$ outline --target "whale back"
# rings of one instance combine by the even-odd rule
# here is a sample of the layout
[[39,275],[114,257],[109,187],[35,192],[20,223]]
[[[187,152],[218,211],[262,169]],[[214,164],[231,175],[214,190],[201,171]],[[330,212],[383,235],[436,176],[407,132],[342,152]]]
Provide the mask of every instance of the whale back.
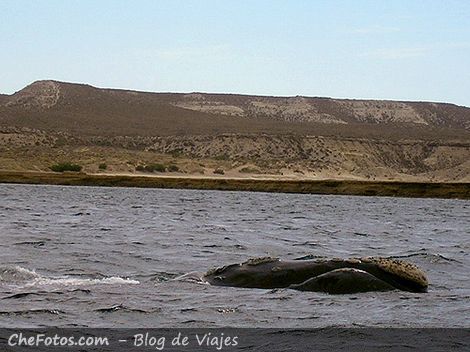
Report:
[[394,290],[395,287],[367,272],[362,270],[351,268],[343,268],[341,269],[336,269],[312,278],[300,284],[294,284],[288,287],[290,288],[302,291],[325,292],[331,294],[347,294],[363,292],[380,291],[387,291]]
[[[300,284],[310,279],[338,269],[350,268],[364,271],[372,275],[397,289],[413,292],[426,292],[428,284],[425,274],[417,267],[410,263],[393,259],[372,257],[343,259],[339,258],[324,260],[305,260],[283,261],[278,258],[263,257],[248,260],[240,264],[233,264],[210,270],[204,276],[204,280],[213,285],[252,288],[285,288],[291,285]],[[347,278],[348,270],[340,273],[341,278]],[[333,278],[327,275],[328,279]]]
[[365,257],[358,260],[367,265],[373,265],[375,266],[385,273],[391,276],[395,280],[394,284],[403,287],[396,287],[398,288],[414,292],[426,292],[428,285],[428,281],[424,272],[415,265],[411,263],[400,260],[380,257]]

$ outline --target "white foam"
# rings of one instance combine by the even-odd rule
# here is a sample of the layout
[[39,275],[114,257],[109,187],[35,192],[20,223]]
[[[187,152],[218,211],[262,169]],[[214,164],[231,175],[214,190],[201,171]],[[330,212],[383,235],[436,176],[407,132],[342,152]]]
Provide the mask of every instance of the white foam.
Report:
[[79,278],[64,277],[62,278],[52,278],[40,277],[30,282],[27,283],[26,286],[78,286],[101,285],[113,285],[136,284],[140,284],[139,281],[127,278],[115,277],[108,277],[99,279]]
[[139,281],[127,278],[117,277],[106,277],[97,279],[87,278],[81,278],[65,276],[63,277],[46,277],[39,274],[34,271],[18,266],[12,266],[10,267],[0,267],[0,283],[26,287],[37,286],[69,286],[102,285],[116,285],[139,284],[141,283]]
[[17,265],[12,268],[17,271],[17,272],[21,274],[34,276],[38,277],[39,275],[34,270],[30,270]]
[[0,267],[0,282],[21,282],[35,279],[41,276],[34,271],[16,265],[14,266],[4,266]]

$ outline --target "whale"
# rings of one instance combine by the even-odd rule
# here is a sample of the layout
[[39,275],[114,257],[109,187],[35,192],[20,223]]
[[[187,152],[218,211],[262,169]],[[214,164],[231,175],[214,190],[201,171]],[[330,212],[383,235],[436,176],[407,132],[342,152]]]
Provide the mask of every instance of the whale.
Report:
[[332,294],[345,294],[365,292],[398,290],[419,293],[427,292],[428,286],[428,281],[425,273],[414,264],[401,260],[381,257],[341,258],[306,260],[283,260],[271,257],[262,257],[260,258],[252,258],[242,263],[228,265],[209,270],[203,276],[203,280],[212,285],[245,288],[272,289],[285,288],[301,291],[322,292]]

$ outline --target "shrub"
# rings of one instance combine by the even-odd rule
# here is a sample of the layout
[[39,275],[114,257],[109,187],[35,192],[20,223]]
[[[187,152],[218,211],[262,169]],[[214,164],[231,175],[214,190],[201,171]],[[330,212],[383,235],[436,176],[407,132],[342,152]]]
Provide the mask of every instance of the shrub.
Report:
[[229,155],[227,153],[223,153],[225,154],[218,155],[213,158],[216,160],[221,160],[226,161],[230,159]]
[[144,166],[144,171],[146,172],[153,173],[154,171],[154,167],[151,165],[148,165]]
[[107,169],[107,165],[106,163],[103,163],[99,164],[99,169],[101,170],[105,170]]
[[164,172],[166,171],[166,167],[164,165],[160,164],[150,164],[152,165],[148,165],[144,168],[146,168],[146,171],[151,172]]
[[169,165],[168,168],[168,172],[177,172],[179,171],[179,167],[176,165]]
[[67,144],[67,140],[64,137],[60,136],[55,140],[54,147],[59,147],[63,146]]
[[219,168],[216,169],[212,172],[215,174],[219,174],[223,175],[224,174],[224,170]]
[[148,165],[139,165],[135,168],[136,170],[137,171],[153,173],[154,172],[164,172],[166,171],[166,167],[164,165],[160,164],[152,164]]
[[82,170],[82,166],[81,166],[77,164],[73,164],[69,162],[63,162],[65,163],[60,163],[52,165],[50,168],[52,171],[57,172],[63,172],[68,171],[79,172]]
[[239,170],[241,174],[242,173],[260,173],[260,170],[255,168],[245,167],[244,167]]

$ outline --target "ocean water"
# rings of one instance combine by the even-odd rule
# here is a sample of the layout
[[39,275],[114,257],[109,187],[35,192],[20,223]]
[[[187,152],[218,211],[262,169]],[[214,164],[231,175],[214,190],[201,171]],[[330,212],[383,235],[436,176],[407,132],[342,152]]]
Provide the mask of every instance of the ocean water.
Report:
[[[286,328],[291,327],[469,327],[470,305],[470,201],[460,200],[387,198],[183,190],[16,185],[0,185],[0,326],[5,327],[272,327]],[[217,287],[177,278],[187,273],[204,272],[209,268],[244,261],[249,258],[269,255],[288,260],[308,256],[314,258],[369,256],[383,256],[403,259],[415,263],[427,273],[430,283],[429,292],[425,294],[398,292],[333,295],[284,289],[272,290]]]

